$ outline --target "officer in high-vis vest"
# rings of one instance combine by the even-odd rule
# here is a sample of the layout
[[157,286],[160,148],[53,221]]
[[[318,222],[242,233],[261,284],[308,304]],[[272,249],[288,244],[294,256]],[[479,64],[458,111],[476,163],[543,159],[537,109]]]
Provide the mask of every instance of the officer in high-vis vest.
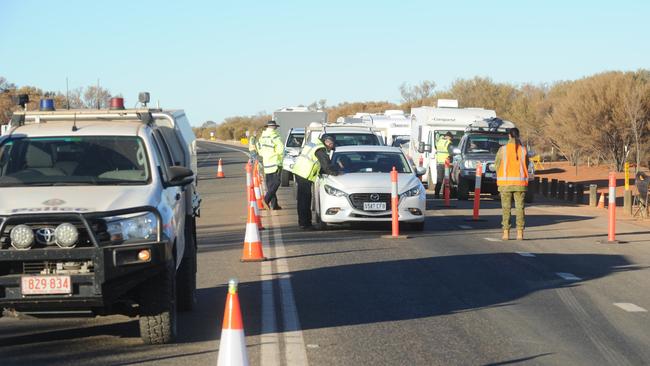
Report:
[[523,236],[525,221],[524,202],[528,184],[528,158],[526,149],[521,143],[519,137],[519,131],[516,127],[509,130],[509,139],[508,143],[502,146],[497,153],[495,161],[497,173],[497,185],[501,196],[502,214],[503,240],[509,240],[509,236],[512,199],[514,197],[516,213],[517,240],[523,240]]
[[283,160],[284,146],[282,139],[276,128],[280,126],[273,120],[267,122],[267,127],[260,136],[257,146],[259,155],[262,159],[263,170],[265,177],[267,192],[264,198],[266,205],[273,210],[280,210],[281,208],[277,202],[277,198],[276,194],[280,184],[280,176],[282,160]]
[[323,135],[319,141],[307,143],[302,149],[293,166],[292,171],[296,178],[297,186],[297,209],[299,225],[301,229],[309,230],[313,229],[312,222],[311,202],[312,200],[312,186],[320,174],[338,175],[339,171],[332,163],[329,157],[329,151],[335,150],[335,143],[334,138],[328,135]]
[[449,158],[451,154],[451,144],[453,136],[451,132],[447,132],[436,141],[436,162],[437,176],[435,188],[435,197],[438,198],[440,197],[440,191],[442,187],[443,178],[444,178],[445,163]]

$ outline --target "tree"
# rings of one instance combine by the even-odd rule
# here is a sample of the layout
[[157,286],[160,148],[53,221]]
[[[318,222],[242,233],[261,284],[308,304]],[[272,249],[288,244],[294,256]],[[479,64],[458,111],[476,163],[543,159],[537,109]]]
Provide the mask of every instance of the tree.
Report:
[[399,88],[403,103],[411,105],[420,102],[433,96],[434,95],[436,83],[433,81],[427,80],[423,80],[420,84],[416,85],[411,85],[405,82],[400,85]]
[[646,136],[648,127],[648,120],[650,116],[650,72],[645,70],[641,70],[628,76],[628,81],[629,85],[623,92],[623,106],[626,120],[627,119],[634,144],[635,155],[635,159],[637,167],[641,164],[643,152],[641,145],[642,140]]
[[83,106],[86,108],[97,108],[99,109],[108,108],[111,95],[110,91],[100,86],[88,86],[83,93]]

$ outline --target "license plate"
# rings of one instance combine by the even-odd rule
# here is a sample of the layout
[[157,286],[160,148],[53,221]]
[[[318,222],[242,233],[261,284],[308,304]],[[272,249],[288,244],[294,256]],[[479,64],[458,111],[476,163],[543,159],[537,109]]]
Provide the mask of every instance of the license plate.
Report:
[[485,177],[488,178],[494,178],[496,177],[496,173],[485,173]]
[[72,291],[71,281],[70,276],[24,276],[21,280],[22,295],[39,295],[62,294],[70,294]]
[[363,206],[365,211],[385,211],[386,209],[386,203],[384,202],[364,202]]

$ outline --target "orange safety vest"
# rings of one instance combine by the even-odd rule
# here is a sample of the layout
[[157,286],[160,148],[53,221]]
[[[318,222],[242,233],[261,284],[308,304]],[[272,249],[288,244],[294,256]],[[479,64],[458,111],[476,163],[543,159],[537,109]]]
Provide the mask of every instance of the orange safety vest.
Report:
[[502,149],[502,155],[500,165],[497,169],[497,186],[528,186],[528,170],[526,164],[526,159],[527,153],[525,148],[520,144],[517,152],[515,142],[508,142]]

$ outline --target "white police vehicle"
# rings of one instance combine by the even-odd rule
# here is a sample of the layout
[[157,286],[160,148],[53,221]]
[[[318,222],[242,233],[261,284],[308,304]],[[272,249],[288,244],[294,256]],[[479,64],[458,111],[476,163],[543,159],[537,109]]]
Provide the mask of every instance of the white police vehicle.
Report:
[[[196,276],[196,247],[195,218],[199,212],[200,199],[196,191],[196,149],[195,138],[184,112],[145,108],[124,110],[122,98],[113,98],[109,110],[54,110],[52,100],[41,100],[41,110],[14,112],[9,130],[0,137],[0,306],[22,312],[62,314],[83,311],[101,315],[120,313],[139,317],[141,336],[145,343],[156,344],[172,342],[176,333],[177,310],[191,310],[195,300]],[[141,101],[148,102],[148,93]]]

